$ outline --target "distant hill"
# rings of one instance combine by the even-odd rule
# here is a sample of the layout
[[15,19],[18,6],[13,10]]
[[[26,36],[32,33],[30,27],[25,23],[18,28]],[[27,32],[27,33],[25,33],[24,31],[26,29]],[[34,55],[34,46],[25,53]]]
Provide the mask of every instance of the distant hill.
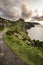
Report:
[[39,24],[39,23],[34,22],[36,23],[32,22],[25,22],[23,18],[22,20],[21,17],[19,20],[15,21],[8,20],[0,17],[0,26],[2,24],[3,27],[5,23],[7,26],[8,24],[8,26],[13,24],[14,23],[18,22],[19,21],[23,24],[24,24],[27,29],[31,29],[29,28],[34,27],[35,23],[36,25]]

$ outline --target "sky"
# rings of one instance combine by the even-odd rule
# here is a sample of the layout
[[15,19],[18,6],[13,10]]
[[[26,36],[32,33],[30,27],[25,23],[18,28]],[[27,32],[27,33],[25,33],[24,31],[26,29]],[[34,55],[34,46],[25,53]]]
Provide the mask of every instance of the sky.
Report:
[[[16,20],[20,18],[27,19],[29,19],[32,15],[35,15],[35,10],[36,11],[38,11],[38,14],[41,15],[42,15],[43,7],[43,0],[0,0],[0,16],[11,20]],[[34,13],[34,14],[33,14],[33,13]]]
[[[30,6],[31,6],[33,10],[36,9],[41,10],[39,11],[43,10],[43,0],[30,0]],[[28,1],[29,1],[29,0],[28,0]]]

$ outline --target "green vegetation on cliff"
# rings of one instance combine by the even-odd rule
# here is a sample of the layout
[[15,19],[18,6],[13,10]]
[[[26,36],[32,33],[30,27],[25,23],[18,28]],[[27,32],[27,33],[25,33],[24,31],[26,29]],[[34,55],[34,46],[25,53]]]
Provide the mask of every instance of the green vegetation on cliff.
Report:
[[25,42],[21,39],[18,38],[14,35],[13,34],[9,35],[6,34],[4,37],[5,41],[8,46],[13,52],[14,53],[19,57],[17,58],[19,58],[25,63],[28,65],[43,65],[43,55],[41,51],[39,50],[38,49],[38,48],[27,45],[26,42]]
[[[25,63],[27,64],[25,65],[43,65],[43,53],[40,48],[39,50],[38,47],[35,46],[34,48],[34,43],[36,43],[32,40],[31,39],[28,35],[27,30],[26,24],[24,20],[22,19],[20,19],[14,22],[14,21],[3,20],[4,22],[4,27],[7,27],[7,31],[4,36],[4,39],[7,46],[11,49],[13,53],[15,53],[18,57],[19,58]],[[2,24],[2,26],[3,26],[3,25]]]

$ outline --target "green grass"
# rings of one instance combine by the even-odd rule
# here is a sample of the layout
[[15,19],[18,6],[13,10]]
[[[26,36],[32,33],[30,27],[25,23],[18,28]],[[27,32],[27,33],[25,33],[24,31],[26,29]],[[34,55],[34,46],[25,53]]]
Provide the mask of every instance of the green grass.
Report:
[[43,65],[43,56],[42,52],[35,47],[29,46],[22,40],[18,38],[13,35],[9,35],[5,34],[4,37],[4,39],[9,48],[14,52],[12,53],[15,53],[22,61],[28,65]]
[[4,29],[5,28],[0,28],[0,32],[2,32]]
[[24,32],[20,32],[19,34],[23,37],[27,39],[29,42],[34,43],[28,35],[29,34],[27,34]]

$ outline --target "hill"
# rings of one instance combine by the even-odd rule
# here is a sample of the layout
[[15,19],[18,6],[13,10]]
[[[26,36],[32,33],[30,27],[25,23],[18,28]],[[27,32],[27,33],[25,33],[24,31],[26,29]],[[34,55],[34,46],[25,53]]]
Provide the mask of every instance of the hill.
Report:
[[[27,25],[23,19],[20,19],[16,21],[9,21],[9,20],[6,20],[5,19],[1,21],[4,22],[4,27],[6,27],[7,28],[7,30],[4,36],[4,40],[7,46],[9,47],[10,50],[12,50],[12,52],[18,56],[19,59],[21,59],[26,65],[43,65],[43,52],[42,52],[43,50],[41,50],[42,49],[41,47],[40,48],[38,43],[40,42],[34,40],[31,40],[31,38],[28,36],[28,33],[27,33],[27,27],[26,26]],[[37,45],[36,46],[34,45],[35,44],[37,43],[38,44],[38,46]],[[3,24],[3,23],[2,24]],[[3,26],[3,25],[2,25]],[[42,42],[43,43],[43,42]]]

